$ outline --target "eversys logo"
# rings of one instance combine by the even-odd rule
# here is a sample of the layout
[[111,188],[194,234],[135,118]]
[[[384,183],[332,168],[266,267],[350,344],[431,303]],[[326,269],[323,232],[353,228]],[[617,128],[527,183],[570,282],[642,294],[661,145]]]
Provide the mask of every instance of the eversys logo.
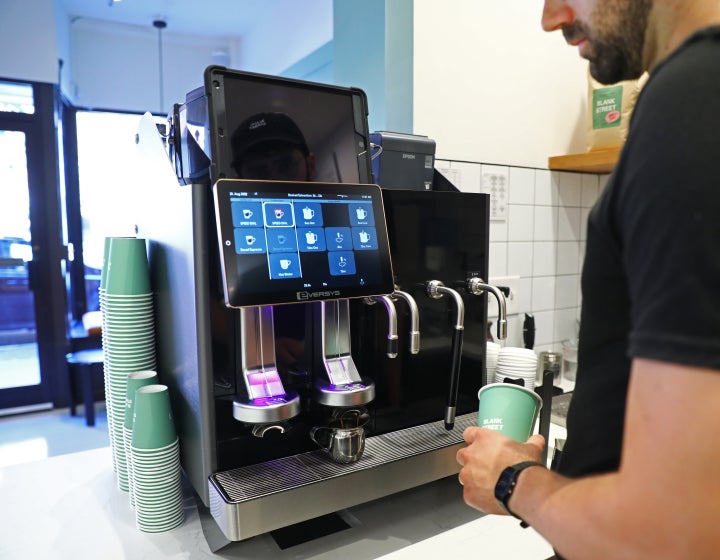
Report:
[[302,291],[296,292],[297,299],[300,301],[305,301],[320,298],[336,298],[341,296],[341,290],[328,290],[326,291],[313,291],[315,292]]

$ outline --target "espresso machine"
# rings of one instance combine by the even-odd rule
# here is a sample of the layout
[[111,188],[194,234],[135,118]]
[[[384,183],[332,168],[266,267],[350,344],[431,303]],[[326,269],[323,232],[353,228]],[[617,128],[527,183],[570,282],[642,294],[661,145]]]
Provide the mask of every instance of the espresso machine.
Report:
[[[170,389],[179,438],[182,467],[200,500],[227,541],[239,541],[424,484],[459,472],[454,455],[463,444],[462,429],[477,422],[477,394],[483,379],[487,333],[487,293],[492,293],[504,308],[503,294],[488,285],[489,196],[452,190],[394,190],[373,185],[366,97],[361,90],[266,76],[212,66],[206,69],[203,86],[189,93],[169,116],[169,154],[177,180],[149,187],[144,205],[151,210],[139,225],[139,234],[149,240],[149,257],[155,300],[159,377]],[[348,422],[362,426],[364,435],[359,452],[343,461],[318,444],[317,430]],[[502,312],[498,335],[504,339]]]

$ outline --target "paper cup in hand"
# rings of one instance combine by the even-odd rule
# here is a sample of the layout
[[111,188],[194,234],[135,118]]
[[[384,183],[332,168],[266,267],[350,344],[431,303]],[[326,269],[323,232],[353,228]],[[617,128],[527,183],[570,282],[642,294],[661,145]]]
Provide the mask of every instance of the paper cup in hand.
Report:
[[521,386],[507,383],[494,383],[482,387],[478,393],[479,403],[478,426],[498,431],[519,442],[525,442],[532,433],[542,405],[542,399],[533,391]]
[[132,447],[142,449],[158,449],[173,443],[177,437],[173,420],[168,389],[165,385],[156,384],[140,387],[135,393],[133,409],[133,424]]

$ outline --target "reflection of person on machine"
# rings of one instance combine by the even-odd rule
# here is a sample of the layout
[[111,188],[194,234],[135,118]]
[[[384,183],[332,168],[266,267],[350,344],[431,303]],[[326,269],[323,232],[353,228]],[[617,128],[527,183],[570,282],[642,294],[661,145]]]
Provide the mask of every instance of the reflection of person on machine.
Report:
[[293,181],[312,181],[316,177],[315,156],[309,149],[303,134],[295,122],[286,113],[274,112],[266,112],[253,115],[242,122],[234,132],[231,141],[233,155],[232,166],[240,178],[264,180],[269,179]]
[[[252,115],[243,121],[233,133],[231,140],[233,158],[232,166],[241,179],[299,181],[305,182],[313,181],[316,173],[315,156],[309,149],[303,133],[297,125],[287,114],[279,112],[264,112]],[[304,305],[283,305],[274,307],[275,329],[275,351],[278,368],[282,371],[295,367],[304,354]]]

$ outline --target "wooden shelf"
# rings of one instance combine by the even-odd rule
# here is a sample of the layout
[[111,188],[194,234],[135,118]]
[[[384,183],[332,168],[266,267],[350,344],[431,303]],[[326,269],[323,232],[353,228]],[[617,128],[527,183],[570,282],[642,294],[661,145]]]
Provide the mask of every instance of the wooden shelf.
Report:
[[607,149],[591,151],[592,152],[549,157],[548,164],[550,170],[569,171],[596,173],[609,173],[613,170],[619,156],[621,147],[617,147]]

